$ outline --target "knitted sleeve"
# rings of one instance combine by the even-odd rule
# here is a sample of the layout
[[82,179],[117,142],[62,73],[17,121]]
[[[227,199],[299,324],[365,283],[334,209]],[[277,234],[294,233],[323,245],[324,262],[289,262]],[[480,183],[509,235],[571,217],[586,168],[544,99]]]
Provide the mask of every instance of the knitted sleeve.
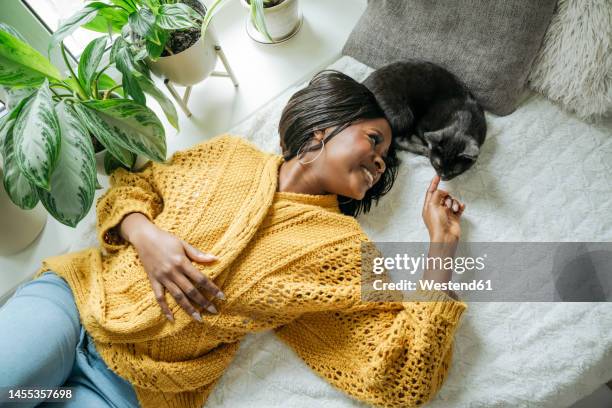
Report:
[[453,335],[466,304],[454,300],[442,292],[433,291],[420,294],[429,301],[401,302],[399,310],[354,310],[304,314],[298,319],[276,330],[276,334],[286,343],[313,369],[324,379],[346,393],[358,399],[380,407],[414,407],[422,405],[432,398],[441,386],[447,374],[452,356]]
[[[96,204],[97,218],[97,229],[99,244],[108,252],[114,252],[128,245],[121,237],[117,227],[125,216],[134,212],[140,212],[152,221],[160,214],[165,207],[171,207],[173,202],[178,205],[199,188],[202,178],[206,175],[212,174],[210,168],[217,168],[225,153],[242,141],[240,137],[227,134],[221,134],[184,150],[175,152],[170,159],[163,163],[149,162],[140,172],[131,172],[121,168],[116,169],[110,176],[110,187],[98,200]],[[208,178],[215,178],[213,174]]]
[[153,176],[154,163],[149,163],[142,172],[129,172],[122,168],[115,170],[110,177],[110,188],[97,200],[96,207],[98,240],[101,246],[109,252],[117,251],[128,244],[119,234],[117,227],[125,216],[134,212],[140,212],[153,221],[163,208],[163,200],[157,189],[154,187]]

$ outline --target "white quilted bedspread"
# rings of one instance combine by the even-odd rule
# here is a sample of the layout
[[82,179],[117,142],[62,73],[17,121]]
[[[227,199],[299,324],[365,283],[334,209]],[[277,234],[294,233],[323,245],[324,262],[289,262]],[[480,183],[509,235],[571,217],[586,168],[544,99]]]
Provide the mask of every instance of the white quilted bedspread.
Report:
[[[612,121],[589,125],[566,113],[543,97],[533,94],[527,97],[517,111],[506,117],[487,116],[489,132],[477,164],[465,174],[440,185],[466,203],[462,239],[466,241],[612,241]],[[429,407],[566,407],[587,395],[612,378],[612,303],[478,303],[472,302],[457,333],[453,365],[446,382]],[[248,336],[242,343],[237,356],[209,398],[206,407],[361,407],[366,406],[341,393],[316,375],[283,343],[269,332]],[[373,241],[425,241],[428,237],[420,215],[424,193],[434,172],[425,158],[401,151],[403,163],[393,190],[367,215],[358,218]],[[289,98],[303,84],[284,93],[230,132],[247,138],[265,150],[280,153],[277,128],[282,109]],[[370,68],[349,57],[343,57],[331,66],[361,81],[371,72]],[[80,245],[94,243],[93,222],[90,218],[79,226],[84,235]]]

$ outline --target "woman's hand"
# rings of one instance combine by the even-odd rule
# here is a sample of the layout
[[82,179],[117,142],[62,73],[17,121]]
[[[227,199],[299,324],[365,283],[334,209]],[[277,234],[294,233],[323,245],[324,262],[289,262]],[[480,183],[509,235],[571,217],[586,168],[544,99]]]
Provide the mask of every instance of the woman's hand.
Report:
[[429,232],[431,242],[451,243],[455,243],[459,240],[461,232],[460,223],[460,218],[466,206],[454,198],[446,191],[437,189],[441,178],[437,174],[432,180],[426,194],[422,212],[422,216]]
[[139,213],[132,213],[125,217],[120,226],[120,235],[133,244],[146,271],[156,298],[164,314],[171,321],[175,320],[165,300],[164,288],[168,290],[182,308],[197,321],[201,321],[201,314],[191,302],[212,313],[217,313],[215,306],[202,294],[207,292],[209,296],[224,300],[225,296],[215,284],[193,265],[192,261],[207,263],[217,260],[213,255],[205,254],[172,234],[160,229],[145,216]]

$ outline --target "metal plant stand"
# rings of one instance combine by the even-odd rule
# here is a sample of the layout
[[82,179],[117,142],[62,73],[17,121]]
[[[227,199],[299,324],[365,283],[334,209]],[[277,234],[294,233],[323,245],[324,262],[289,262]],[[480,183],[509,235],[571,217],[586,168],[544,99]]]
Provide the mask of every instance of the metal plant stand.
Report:
[[[171,81],[166,77],[163,82],[174,99],[181,108],[187,117],[191,117],[192,113],[187,106],[193,85],[187,86],[182,98]],[[237,79],[220,45],[217,44],[213,47],[221,60],[226,72],[218,71],[213,71],[209,76],[225,77],[229,77],[236,88],[239,86]]]

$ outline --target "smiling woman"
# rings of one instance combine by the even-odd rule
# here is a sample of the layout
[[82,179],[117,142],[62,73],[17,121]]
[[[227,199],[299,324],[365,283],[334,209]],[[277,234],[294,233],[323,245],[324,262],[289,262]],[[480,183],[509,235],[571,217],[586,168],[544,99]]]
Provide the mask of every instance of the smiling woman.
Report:
[[[452,356],[454,334],[466,305],[443,291],[421,290],[419,302],[408,302],[394,295],[363,296],[363,265],[379,254],[369,239],[353,215],[358,210],[369,211],[363,203],[383,195],[392,185],[397,164],[390,126],[368,89],[348,76],[335,72],[322,72],[290,99],[279,125],[284,155],[268,154],[239,136],[221,135],[174,154],[168,163],[151,162],[139,173],[119,168],[111,175],[110,188],[96,203],[99,246],[46,259],[34,280],[25,284],[0,312],[0,331],[10,330],[15,336],[0,336],[0,389],[21,388],[35,384],[49,388],[80,381],[84,373],[94,381],[85,390],[76,386],[74,406],[93,406],[92,399],[105,400],[111,405],[182,408],[201,407],[236,354],[241,340],[248,334],[272,329],[317,373],[346,394],[380,407],[418,407],[434,396],[446,378]],[[464,207],[437,188],[438,178],[433,180],[424,199],[423,217],[432,241],[450,243],[444,256],[452,256],[460,233],[459,223]],[[429,280],[448,282],[451,270],[427,270]],[[341,207],[338,196],[352,199],[353,207]]]
[[368,89],[341,72],[328,70],[321,72],[312,79],[309,86],[297,92],[287,104],[280,119],[279,130],[284,157],[286,161],[281,168],[279,191],[299,191],[311,194],[327,194],[331,192],[339,195],[340,208],[344,214],[356,216],[361,212],[366,213],[370,210],[372,201],[377,201],[392,188],[400,161],[397,156],[393,138],[393,132],[381,109]]

